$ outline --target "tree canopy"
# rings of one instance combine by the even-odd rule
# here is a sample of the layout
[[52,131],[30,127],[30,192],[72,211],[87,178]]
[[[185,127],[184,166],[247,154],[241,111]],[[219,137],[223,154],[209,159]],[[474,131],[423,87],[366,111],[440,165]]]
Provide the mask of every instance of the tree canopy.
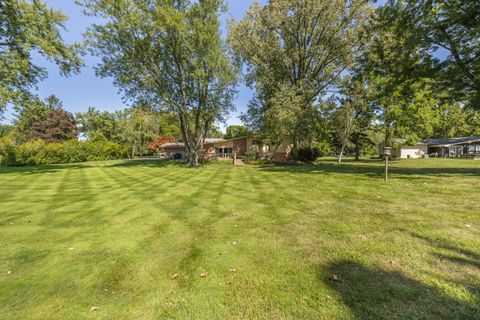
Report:
[[113,77],[117,86],[124,92],[127,98],[170,110],[177,115],[182,137],[185,142],[190,166],[197,166],[205,137],[210,128],[217,120],[221,120],[233,107],[234,88],[237,72],[232,63],[220,34],[220,21],[219,16],[223,11],[223,2],[219,0],[190,1],[184,0],[178,1],[164,0],[152,1],[114,0],[79,0],[78,3],[85,7],[90,14],[102,17],[106,22],[102,25],[93,25],[87,35],[92,52],[100,56],[102,61],[97,70],[99,75]]
[[48,112],[46,119],[32,123],[31,132],[28,137],[28,140],[42,140],[48,143],[56,142],[60,142],[77,138],[78,133],[77,126],[73,114],[62,109],[56,108]]
[[224,139],[231,139],[248,136],[251,135],[250,129],[249,131],[247,127],[240,125],[231,125],[227,127],[226,132],[224,136]]
[[247,66],[247,84],[256,91],[256,96],[250,105],[247,119],[251,128],[261,124],[260,131],[282,132],[281,135],[290,136],[294,141],[294,145],[301,145],[304,141],[310,144],[309,138],[316,125],[318,114],[314,104],[339,82],[343,73],[354,63],[361,51],[364,24],[368,21],[372,8],[366,1],[354,0],[330,0],[326,1],[306,0],[271,0],[263,7],[258,3],[253,4],[244,18],[237,23],[231,23],[229,33],[229,41],[235,52]]
[[407,19],[403,29],[413,29],[417,38],[421,40],[425,48],[432,57],[446,56],[446,58],[439,58],[437,64],[437,76],[440,83],[452,95],[457,99],[463,100],[469,105],[480,109],[480,2],[472,0],[460,1],[428,0],[391,0],[386,6],[401,7]]
[[72,73],[79,72],[82,62],[79,56],[79,44],[67,45],[61,37],[61,31],[65,29],[64,24],[68,17],[59,11],[48,8],[46,4],[39,0],[9,0],[0,2],[0,113],[10,103],[15,106],[19,106],[32,98],[32,89],[47,76],[46,68],[32,63],[32,55],[36,53],[57,64],[62,75],[68,75]]

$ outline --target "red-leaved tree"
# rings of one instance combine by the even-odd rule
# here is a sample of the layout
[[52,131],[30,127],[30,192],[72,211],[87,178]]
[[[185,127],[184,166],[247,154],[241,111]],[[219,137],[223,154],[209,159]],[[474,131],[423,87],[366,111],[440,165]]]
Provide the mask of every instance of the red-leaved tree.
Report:
[[49,143],[54,142],[59,142],[76,138],[78,131],[74,116],[69,112],[62,109],[54,109],[48,113],[47,117],[45,120],[34,122],[32,126],[31,132],[28,138],[31,140],[41,139]]
[[159,152],[162,145],[166,143],[172,143],[177,141],[178,140],[174,137],[165,135],[160,135],[154,140],[148,144],[148,148],[153,151],[155,152]]

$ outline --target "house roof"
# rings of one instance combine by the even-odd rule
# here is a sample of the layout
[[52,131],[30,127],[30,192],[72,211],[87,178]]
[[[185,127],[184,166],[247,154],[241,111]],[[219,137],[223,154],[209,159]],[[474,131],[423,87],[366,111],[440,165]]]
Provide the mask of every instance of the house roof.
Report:
[[469,137],[458,137],[443,139],[426,139],[421,141],[431,147],[446,147],[456,145],[466,144],[474,142],[480,142],[480,137],[478,136],[473,136]]
[[[257,137],[254,135],[249,135],[245,136],[228,139],[205,139],[205,143],[208,144],[216,143],[221,142],[227,142],[242,139],[248,138],[252,138]],[[209,140],[211,141],[206,141]]]
[[[205,138],[204,144],[213,144],[221,142],[226,142],[240,139],[256,137],[253,135],[248,135],[250,136],[246,136],[235,138],[230,139],[214,138]],[[183,142],[175,142],[173,143],[166,143],[160,146],[162,148],[185,148],[185,146]]]
[[[182,142],[174,142],[172,143],[166,143],[160,146],[162,148],[185,148],[185,144]],[[217,143],[218,142],[226,141],[226,140],[219,138],[205,138],[205,144]]]
[[163,148],[185,148],[185,147],[184,143],[178,142],[174,142],[172,143],[166,143],[161,145],[160,147]]
[[225,139],[219,138],[205,138],[204,144],[205,143],[213,143],[225,141]]
[[[397,138],[393,138],[392,141],[393,142],[400,145],[404,145],[407,140],[405,139]],[[416,145],[425,145],[428,144],[423,141],[419,141],[421,142],[417,142]]]

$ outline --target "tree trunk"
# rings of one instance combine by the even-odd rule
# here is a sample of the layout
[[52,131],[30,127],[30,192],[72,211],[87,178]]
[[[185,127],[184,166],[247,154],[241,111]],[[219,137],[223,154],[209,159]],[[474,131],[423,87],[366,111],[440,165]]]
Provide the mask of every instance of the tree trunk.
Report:
[[204,138],[195,138],[190,135],[188,136],[192,139],[191,140],[185,143],[186,147],[188,146],[188,152],[187,156],[188,166],[191,167],[195,167],[199,166],[200,156],[203,148],[203,144]]
[[188,166],[191,167],[197,167],[199,164],[199,150],[194,149],[190,151],[188,162]]
[[291,153],[292,151],[292,156],[294,160],[298,160],[298,141],[296,135],[294,135],[293,138],[293,143]]
[[350,108],[346,108],[346,120],[345,129],[341,137],[342,143],[340,153],[338,159],[338,163],[341,163],[344,152],[347,145],[351,130],[353,119],[353,117]]
[[337,162],[340,163],[341,163],[343,155],[345,149],[345,145],[347,144],[343,143],[342,144],[341,149],[339,154]]
[[358,138],[356,142],[355,140],[355,161],[359,161],[360,159],[360,144]]
[[281,144],[281,142],[276,144],[275,144],[272,152],[270,157],[270,161],[274,161],[275,157],[275,153],[276,153]]

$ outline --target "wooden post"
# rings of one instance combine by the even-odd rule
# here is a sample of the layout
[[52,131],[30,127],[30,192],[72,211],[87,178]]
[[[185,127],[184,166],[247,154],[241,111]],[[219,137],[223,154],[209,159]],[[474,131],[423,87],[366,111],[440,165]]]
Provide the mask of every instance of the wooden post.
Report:
[[385,155],[385,174],[384,179],[386,183],[388,180],[388,165],[389,155],[387,155],[389,154]]

